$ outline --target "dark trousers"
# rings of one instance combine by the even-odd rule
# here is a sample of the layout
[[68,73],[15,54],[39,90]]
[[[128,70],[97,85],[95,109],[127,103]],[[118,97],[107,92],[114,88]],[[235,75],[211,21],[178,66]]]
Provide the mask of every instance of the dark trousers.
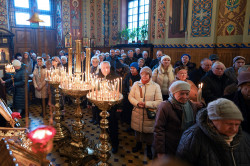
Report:
[[110,138],[112,147],[118,147],[119,143],[118,136],[118,125],[117,112],[115,108],[112,108],[112,109],[108,111],[110,115],[108,118],[109,123],[109,127],[108,131]]
[[[43,105],[44,107],[43,102],[43,99],[42,98],[38,98],[40,104],[42,108],[42,112],[43,110]],[[46,98],[44,100],[45,104],[45,108],[44,108],[46,113],[46,107],[48,104],[48,98]]]
[[123,110],[121,114],[121,120],[126,123],[130,125],[131,125],[131,119],[133,106],[129,101],[127,97],[128,96],[124,96],[123,103]]

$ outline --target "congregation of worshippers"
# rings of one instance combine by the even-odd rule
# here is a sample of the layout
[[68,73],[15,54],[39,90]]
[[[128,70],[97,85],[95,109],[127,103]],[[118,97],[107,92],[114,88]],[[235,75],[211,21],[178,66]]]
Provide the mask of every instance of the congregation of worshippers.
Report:
[[[118,139],[119,135],[119,124],[126,125],[126,132],[134,135],[136,141],[131,149],[132,153],[135,153],[146,147],[145,153],[149,160],[157,158],[163,158],[166,156],[176,156],[192,165],[232,165],[237,166],[250,165],[250,66],[245,57],[241,56],[237,56],[230,59],[233,65],[227,69],[217,54],[212,54],[206,58],[202,59],[199,64],[192,63],[192,54],[183,54],[178,61],[172,62],[171,57],[165,54],[160,50],[156,51],[155,59],[152,59],[147,51],[144,51],[139,48],[126,52],[122,49],[112,49],[111,47],[110,52],[102,52],[98,50],[92,50],[91,55],[91,61],[90,74],[103,78],[104,74],[109,81],[122,76],[122,88],[123,99],[121,103],[114,106],[109,110],[109,126],[108,130],[110,143],[112,146],[112,154],[116,154],[120,151],[119,144],[124,139]],[[34,93],[37,102],[41,103],[41,108],[44,107],[41,100],[45,99],[45,106],[55,109],[55,99],[53,89],[45,80],[46,73],[46,69],[64,67],[68,71],[68,52],[60,51],[58,56],[52,56],[44,53],[39,57],[33,51],[14,54],[15,58],[12,63],[15,69],[14,85],[9,75],[4,76],[1,82],[9,93],[13,93],[13,111],[19,112],[23,118],[25,115],[25,99],[24,94],[25,92],[24,79],[26,73],[32,78],[33,87],[29,87],[29,92]],[[92,118],[88,123],[92,123],[97,126],[100,125],[100,109],[92,103],[87,100],[82,100],[82,110],[86,108],[91,110]],[[67,96],[61,93],[60,102],[60,110],[65,113],[64,105],[71,105],[73,101]],[[40,116],[44,117],[42,110]],[[12,87],[14,90],[9,92]],[[85,59],[85,55],[81,57]]]

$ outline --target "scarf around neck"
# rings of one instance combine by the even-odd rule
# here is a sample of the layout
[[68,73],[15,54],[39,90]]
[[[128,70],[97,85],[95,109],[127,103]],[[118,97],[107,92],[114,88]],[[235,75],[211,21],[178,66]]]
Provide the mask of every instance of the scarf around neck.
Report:
[[180,106],[180,108],[181,108],[183,112],[182,113],[182,123],[181,127],[182,131],[184,131],[194,124],[195,123],[195,119],[193,114],[193,110],[189,102],[184,103],[184,104],[177,101],[173,95],[174,94],[170,94],[168,100],[173,104]]

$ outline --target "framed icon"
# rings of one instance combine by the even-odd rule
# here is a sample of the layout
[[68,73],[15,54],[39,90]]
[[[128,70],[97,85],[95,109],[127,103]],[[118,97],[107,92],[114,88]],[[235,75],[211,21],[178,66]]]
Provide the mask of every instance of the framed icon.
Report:
[[10,62],[9,52],[9,48],[0,48],[0,65],[3,65]]
[[68,32],[65,36],[65,48],[71,48],[72,46],[72,35],[69,33]]
[[90,41],[90,47],[95,47],[95,38],[91,38]]
[[89,38],[85,38],[87,37],[83,38],[83,47],[89,47],[90,43],[89,45],[90,41],[89,43]]

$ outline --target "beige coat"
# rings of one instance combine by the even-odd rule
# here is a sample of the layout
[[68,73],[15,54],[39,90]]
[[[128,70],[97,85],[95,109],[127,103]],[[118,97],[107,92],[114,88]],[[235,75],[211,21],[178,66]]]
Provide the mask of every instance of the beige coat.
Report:
[[[134,107],[133,112],[132,110],[131,127],[136,131],[137,131],[145,133],[153,133],[155,120],[153,119],[148,119],[147,115],[146,108],[151,108],[156,110],[158,106],[162,101],[162,96],[160,86],[151,80],[145,85],[144,85],[139,81],[135,82],[132,87],[130,92],[128,98],[130,102]],[[143,109],[138,107],[137,105],[139,101],[141,101],[143,100],[145,101],[145,108]],[[140,93],[139,86],[143,87],[142,88],[142,94],[143,98],[140,97]]]
[[[160,64],[156,69],[155,68],[152,74],[152,80],[158,84],[159,84],[160,87],[162,91],[162,93],[166,95],[169,94],[169,90],[168,92],[169,87],[174,80],[175,79],[172,65],[169,66],[167,71],[165,73],[164,70],[161,66]],[[165,80],[169,83],[168,84],[164,86],[168,88],[164,90],[162,89],[164,80],[164,76],[166,76]]]
[[47,82],[45,80],[46,73],[46,69],[45,68],[41,68],[40,71],[40,75],[39,73],[39,69],[36,67],[33,73],[33,84],[35,88],[40,87],[40,88],[42,87],[41,91],[37,91],[39,90],[35,89],[35,97],[38,98],[47,98],[48,96]]

